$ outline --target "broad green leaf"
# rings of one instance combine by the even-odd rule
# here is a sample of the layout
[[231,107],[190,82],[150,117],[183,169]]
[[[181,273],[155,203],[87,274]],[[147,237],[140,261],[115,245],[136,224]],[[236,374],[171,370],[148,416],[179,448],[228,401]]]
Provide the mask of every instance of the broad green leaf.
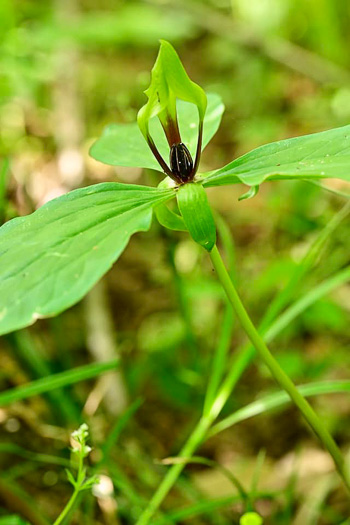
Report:
[[[102,135],[93,145],[90,150],[90,155],[95,159],[109,165],[146,168],[162,171],[143,137],[136,122],[129,124],[113,124],[106,127]],[[196,149],[198,134],[198,115],[195,107],[190,103],[178,100],[177,105],[178,117],[182,139],[194,157]],[[220,124],[224,106],[219,96],[215,94],[208,94],[208,104],[204,120],[203,140],[202,149],[206,146],[217,131]],[[169,148],[163,130],[158,121],[154,119],[150,125],[151,133],[154,141],[164,159],[167,160],[169,156]]]
[[205,191],[201,184],[195,183],[189,183],[179,187],[176,195],[179,209],[185,224],[193,240],[210,252],[214,246],[216,241],[216,229],[214,220],[210,206],[208,202],[207,196]]
[[29,216],[13,219],[0,228],[0,335],[31,324],[38,318],[55,315],[79,301],[98,280],[113,264],[125,248],[131,235],[138,231],[147,231],[151,225],[153,207],[171,198],[173,191],[141,186],[113,183],[104,183],[73,191],[48,203]]
[[205,179],[204,185],[207,187],[212,186],[217,186],[241,182],[251,186],[256,186],[267,180],[313,178],[339,178],[350,182],[350,125],[334,129],[328,131],[280,141],[262,146],[246,154],[230,163],[226,166],[209,174]]
[[190,80],[175,50],[168,41],[161,40],[160,49],[154,66],[151,73],[151,83],[149,87],[145,92],[149,100],[140,110],[137,118],[138,124],[143,135],[147,140],[149,132],[149,122],[152,117],[158,116],[165,127],[169,124],[169,120],[176,122],[176,99],[180,99],[192,103],[197,107],[200,120],[203,121],[207,104],[207,99],[204,91],[201,87]]

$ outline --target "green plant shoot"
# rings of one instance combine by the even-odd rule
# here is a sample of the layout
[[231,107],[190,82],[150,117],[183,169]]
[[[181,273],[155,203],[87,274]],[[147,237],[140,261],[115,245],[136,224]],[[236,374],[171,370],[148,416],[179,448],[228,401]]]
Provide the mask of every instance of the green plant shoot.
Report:
[[86,468],[84,465],[84,459],[88,456],[92,449],[87,443],[89,436],[88,426],[84,423],[75,431],[71,435],[74,444],[72,449],[73,461],[76,465],[77,471],[76,478],[70,470],[66,469],[68,479],[74,489],[73,493],[67,504],[57,519],[55,520],[54,525],[59,525],[64,522],[65,518],[71,513],[74,508],[78,495],[83,491],[91,489],[93,485],[99,483],[98,476],[87,477],[86,472]]

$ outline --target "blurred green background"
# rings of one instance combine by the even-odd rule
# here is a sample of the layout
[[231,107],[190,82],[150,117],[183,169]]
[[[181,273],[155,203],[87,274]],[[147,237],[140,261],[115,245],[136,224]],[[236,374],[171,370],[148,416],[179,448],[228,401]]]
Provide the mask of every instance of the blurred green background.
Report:
[[[109,181],[157,185],[157,173],[102,165],[88,157],[88,149],[109,122],[132,122],[144,101],[160,37],[174,44],[191,78],[209,91],[221,94],[226,108],[221,128],[202,156],[202,170],[213,169],[263,143],[349,124],[350,114],[350,4],[345,0],[251,0],[121,1],[62,0],[39,2],[32,0],[2,0],[0,4],[0,154],[3,161],[0,184],[0,220],[29,213],[52,198],[86,184]],[[78,366],[121,356],[122,365],[118,372],[0,408],[0,516],[19,514],[34,524],[52,523],[71,494],[62,465],[55,465],[51,456],[68,459],[69,433],[85,420],[90,425],[94,449],[90,463],[114,483],[114,490],[85,498],[72,524],[132,524],[168,469],[154,460],[176,454],[200,415],[212,356],[223,318],[223,297],[206,255],[184,234],[168,233],[155,222],[150,233],[135,235],[119,262],[81,303],[54,319],[40,320],[31,328],[0,338],[1,390]],[[350,514],[349,502],[332,475],[328,457],[312,439],[293,407],[255,417],[215,436],[202,446],[200,454],[230,469],[249,490],[256,465],[266,453],[257,488],[266,494],[255,505],[268,524],[341,524]],[[229,228],[235,244],[231,254],[239,289],[254,320],[259,321],[272,299],[283,286],[317,235],[346,202],[345,198],[305,182],[267,182],[253,200],[237,202],[246,187],[239,186],[211,189],[208,197]],[[350,285],[344,284],[309,307],[281,333],[271,346],[283,367],[297,383],[349,378]],[[243,506],[235,500],[236,491],[219,469],[191,464],[166,501],[163,511],[197,507],[202,510],[163,523],[224,524],[237,523]],[[296,299],[349,263],[349,222],[345,218],[333,232],[315,265],[295,292]],[[277,388],[265,368],[256,362],[243,377],[224,411],[228,413]],[[348,395],[320,396],[312,401],[340,444],[345,446],[350,432]],[[231,352],[245,339],[238,325],[234,325]],[[325,182],[332,191],[350,192],[343,182]],[[108,461],[101,461],[104,443],[109,442]],[[210,500],[217,503],[211,511],[202,504]]]

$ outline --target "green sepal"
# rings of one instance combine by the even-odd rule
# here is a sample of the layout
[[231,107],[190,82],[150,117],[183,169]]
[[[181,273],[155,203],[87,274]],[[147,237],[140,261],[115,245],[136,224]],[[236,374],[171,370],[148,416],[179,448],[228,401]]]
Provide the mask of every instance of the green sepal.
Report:
[[[157,170],[161,169],[135,122],[127,124],[111,124],[105,128],[102,135],[91,147],[90,154],[94,159],[109,165],[146,168]],[[197,109],[193,104],[179,100],[177,104],[177,115],[181,131],[181,139],[194,157],[198,140],[198,130],[196,125]],[[215,94],[207,93],[208,104],[204,120],[202,150],[206,146],[218,130],[224,109],[221,98]],[[155,119],[150,125],[150,133],[161,155],[166,159],[169,155],[169,147],[159,122]]]
[[245,193],[241,195],[238,199],[238,201],[246,200],[252,198],[256,196],[259,190],[259,185],[254,185],[256,186],[253,186]]
[[210,252],[215,245],[216,241],[216,229],[212,211],[209,204],[206,193],[202,185],[198,183],[189,183],[179,187],[177,194],[177,198],[178,206],[186,226],[193,240]]
[[165,127],[168,119],[176,123],[176,98],[195,104],[197,106],[200,122],[203,122],[204,117],[207,105],[207,98],[205,92],[201,87],[190,80],[174,48],[166,40],[161,40],[160,50],[154,66],[151,73],[151,83],[149,87],[145,92],[148,98],[148,102],[141,108],[138,114],[137,119],[139,127],[146,140],[148,140],[149,134],[149,122],[151,118],[158,116]]
[[188,231],[186,226],[182,217],[168,208],[166,204],[155,207],[154,211],[157,219],[160,225],[171,230],[178,231]]

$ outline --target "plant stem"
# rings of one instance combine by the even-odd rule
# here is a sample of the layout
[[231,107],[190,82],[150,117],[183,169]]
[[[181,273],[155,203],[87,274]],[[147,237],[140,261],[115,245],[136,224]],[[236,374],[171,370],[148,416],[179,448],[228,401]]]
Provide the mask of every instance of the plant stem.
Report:
[[[185,468],[185,463],[179,463],[172,466],[163,479],[157,490],[151,499],[147,507],[140,517],[136,524],[137,525],[146,525],[150,523],[150,520],[176,481],[181,472]],[[210,416],[205,417],[203,416],[199,421],[184,446],[181,450],[178,457],[189,458],[201,443],[205,436],[213,421],[213,420]]]
[[74,491],[65,507],[54,523],[53,525],[59,525],[63,522],[74,506],[76,500],[83,484],[84,480],[83,461],[84,457],[80,452],[78,463],[78,469],[76,481],[76,485],[74,487]]
[[[222,385],[213,398],[207,394],[204,414],[198,422],[179,454],[179,457],[190,458],[206,437],[210,428],[224,406],[230,395],[234,386],[254,356],[255,350],[259,351],[260,346],[264,346],[263,355],[267,354],[270,363],[271,359],[278,370],[277,375],[281,374],[288,384],[288,389],[281,383],[282,387],[297,405],[319,437],[322,442],[333,458],[337,468],[347,487],[350,491],[350,483],[346,474],[343,458],[336,444],[311,407],[279,366],[271,354],[263,340],[252,323],[235,289],[218,251],[215,245],[210,255],[215,269],[228,297],[253,345],[245,346],[233,362]],[[148,525],[153,516],[185,467],[185,463],[180,463],[172,466],[165,476],[136,525]],[[297,392],[298,404],[291,392]],[[254,340],[250,336],[254,332]],[[274,372],[273,377],[278,380]],[[241,316],[245,319],[243,324]],[[307,416],[304,411],[305,405]],[[311,422],[309,416],[311,412]],[[245,329],[247,324],[249,328]],[[254,344],[257,339],[257,345]],[[299,404],[301,398],[301,407]]]
[[67,504],[60,515],[56,520],[53,525],[59,525],[61,524],[72,509],[79,493],[79,492],[80,491],[75,489],[72,495]]
[[[306,295],[293,304],[278,318],[276,317],[290,301],[302,278],[313,265],[318,257],[325,244],[340,223],[347,217],[350,212],[350,201],[343,206],[320,233],[310,247],[308,251],[294,271],[284,288],[278,293],[269,306],[258,328],[259,332],[267,343],[279,333],[281,329],[297,315],[297,313],[302,311],[301,306],[305,309],[307,301],[312,297],[315,301],[315,291],[325,293],[329,286],[330,291],[332,288],[332,284],[341,284],[346,277],[347,268],[338,273],[306,294]],[[218,393],[215,407],[220,412],[231,394],[238,381],[255,356],[255,348],[249,342],[235,352],[227,374]]]
[[327,429],[309,404],[297,389],[289,377],[283,370],[273,356],[252,322],[234,286],[226,269],[220,254],[215,245],[210,254],[211,259],[216,272],[229,300],[232,305],[243,328],[257,352],[271,372],[274,378],[279,384],[288,394],[309,424],[333,459],[337,470],[343,480],[346,487],[350,492],[350,481],[345,466],[343,457],[337,445]]

